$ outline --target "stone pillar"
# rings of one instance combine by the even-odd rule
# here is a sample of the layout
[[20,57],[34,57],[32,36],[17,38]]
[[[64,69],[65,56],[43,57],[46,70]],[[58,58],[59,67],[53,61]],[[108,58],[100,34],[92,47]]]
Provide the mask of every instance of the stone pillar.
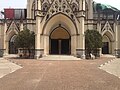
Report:
[[3,22],[3,21],[0,20],[0,57],[4,57],[3,56],[5,52],[3,44],[4,46],[4,26],[5,26]]
[[35,38],[35,58],[37,59],[41,57],[42,57],[42,53],[43,49],[41,49],[41,32],[40,34],[41,28],[40,20],[41,22],[41,20],[37,15],[36,20],[36,25]]
[[7,24],[5,20],[4,26],[4,30],[3,34],[4,32],[3,37],[4,37],[3,40],[3,49],[4,51],[3,56],[7,55],[7,51],[8,51],[6,48],[6,36]]
[[45,56],[49,54],[49,37],[50,36],[46,35],[44,37],[44,54]]
[[[101,34],[101,23],[98,19],[97,27],[97,31]],[[99,48],[99,56],[103,55],[102,54],[102,48]]]
[[87,0],[88,13],[87,17],[88,15],[88,28],[89,30],[93,30],[93,0]]
[[114,25],[115,37],[115,56],[120,57],[120,55],[118,47],[118,32],[117,21],[115,21]]
[[6,43],[6,52],[5,52],[7,56],[9,53],[9,41],[7,39],[5,43]]
[[93,0],[88,0],[88,11],[89,9],[88,14],[88,19],[93,19]]
[[41,1],[40,0],[36,0],[35,4],[36,8],[36,13],[35,11],[36,15],[36,25],[35,38],[35,58],[37,59],[42,57],[43,53],[44,50],[41,48],[41,34],[42,30],[41,21],[41,16],[39,12],[40,12],[41,8]]
[[0,19],[0,49],[3,49],[3,23]]
[[[102,32],[101,34],[102,31],[101,29],[102,29],[101,25],[100,14],[101,13],[98,13],[98,17],[97,26],[97,30],[102,36]],[[102,54],[102,48],[99,48],[99,56],[103,55]]]
[[34,0],[27,0],[27,18],[31,18],[31,9],[32,5],[30,5],[34,2],[30,2]]
[[84,19],[85,21],[85,0],[80,0],[79,3],[80,7],[79,5],[79,11],[80,9],[79,13],[80,17],[79,15],[80,26],[79,24],[80,28],[79,26],[79,33],[77,41],[78,39],[78,42],[76,51],[77,53],[77,57],[84,59],[85,59],[85,37],[84,33],[85,29],[84,31],[85,24],[84,26],[85,22]]
[[97,30],[100,34],[101,32],[101,23],[102,22],[98,21],[97,26]]
[[75,41],[78,39],[76,37],[78,36],[74,35],[72,36],[71,37],[71,55],[76,56],[76,46],[78,45],[75,45],[79,42]]
[[111,54],[115,55],[116,51],[115,53],[115,41],[111,41],[110,44],[111,42]]

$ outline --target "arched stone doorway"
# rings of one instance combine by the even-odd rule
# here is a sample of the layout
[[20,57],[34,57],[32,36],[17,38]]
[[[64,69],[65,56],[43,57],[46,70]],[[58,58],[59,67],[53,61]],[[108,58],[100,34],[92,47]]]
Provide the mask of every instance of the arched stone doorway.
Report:
[[71,46],[69,50],[69,54],[74,55],[76,55],[77,42],[78,28],[76,24],[66,15],[62,13],[59,13],[55,15],[50,18],[44,25],[41,33],[42,33],[41,36],[41,42],[44,42],[40,44],[40,47],[44,49],[43,53],[45,54],[43,55],[47,55],[51,54],[51,34],[52,36],[54,32],[57,32],[57,28],[61,27],[63,32],[67,32],[67,35],[69,35],[69,40],[70,38],[69,45]]
[[17,54],[18,52],[17,47],[16,49],[15,43],[16,35],[15,35],[12,37],[11,38],[9,41],[9,54]]
[[49,44],[50,42],[49,47],[50,51],[49,49],[50,52],[48,53],[53,54],[66,55],[71,54],[71,39],[70,35],[68,31],[61,27],[58,27],[52,31],[50,35],[50,37]]
[[103,45],[102,50],[102,54],[109,54],[110,42],[109,38],[105,35],[103,37]]
[[114,53],[114,48],[113,50],[114,46],[114,38],[113,34],[109,31],[106,31],[103,35],[103,39],[102,43],[103,41],[102,54],[110,54]]

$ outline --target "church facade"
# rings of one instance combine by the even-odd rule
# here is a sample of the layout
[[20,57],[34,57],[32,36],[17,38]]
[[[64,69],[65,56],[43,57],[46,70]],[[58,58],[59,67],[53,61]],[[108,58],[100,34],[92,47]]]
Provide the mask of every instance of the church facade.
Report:
[[119,36],[120,32],[120,18],[119,20],[120,11],[115,8],[111,6],[107,6],[100,4],[95,3],[93,0],[27,0],[27,7],[26,18],[22,18],[19,16],[20,18],[5,18],[0,20],[0,50],[4,50],[4,54],[11,54],[16,53],[16,51],[14,45],[14,41],[16,37],[17,34],[25,28],[27,28],[30,30],[35,32],[35,58],[39,59],[38,58],[44,55],[56,54],[60,55],[64,54],[65,55],[69,55],[78,56],[81,58],[85,58],[85,31],[89,29],[90,30],[97,30],[103,37],[103,48],[99,49],[101,54],[113,54],[119,56],[120,54],[120,40]]

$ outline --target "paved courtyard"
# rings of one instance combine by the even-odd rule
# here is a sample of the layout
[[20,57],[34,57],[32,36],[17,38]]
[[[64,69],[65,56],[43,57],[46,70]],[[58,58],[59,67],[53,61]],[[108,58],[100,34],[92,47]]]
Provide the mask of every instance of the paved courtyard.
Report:
[[106,71],[107,72],[116,76],[119,78],[120,78],[120,59],[113,59],[112,61],[108,61],[108,63],[104,63],[106,64],[100,67],[99,68]]
[[0,60],[0,78],[1,78],[6,75],[15,71],[23,67],[20,66],[15,64],[16,63],[9,62],[9,61],[2,58]]
[[14,72],[7,75],[0,79],[0,90],[120,90],[120,79],[117,77],[104,71],[104,70],[98,68],[100,65],[113,59],[114,58],[108,58],[104,57],[99,59],[94,60],[90,60],[68,61],[59,61],[61,60],[55,61],[50,61],[32,60],[17,59],[12,59],[12,61],[17,62],[17,63],[22,65],[24,67]]

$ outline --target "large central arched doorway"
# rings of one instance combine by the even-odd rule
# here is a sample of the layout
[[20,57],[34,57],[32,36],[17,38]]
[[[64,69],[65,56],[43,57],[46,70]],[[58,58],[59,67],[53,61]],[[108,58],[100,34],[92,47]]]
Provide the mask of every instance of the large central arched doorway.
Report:
[[50,45],[50,48],[49,46],[50,52],[48,53],[53,54],[59,54],[60,55],[71,54],[71,39],[70,35],[68,31],[61,27],[59,27],[55,29],[51,32],[50,37],[50,41],[49,39],[50,43],[49,41]]

